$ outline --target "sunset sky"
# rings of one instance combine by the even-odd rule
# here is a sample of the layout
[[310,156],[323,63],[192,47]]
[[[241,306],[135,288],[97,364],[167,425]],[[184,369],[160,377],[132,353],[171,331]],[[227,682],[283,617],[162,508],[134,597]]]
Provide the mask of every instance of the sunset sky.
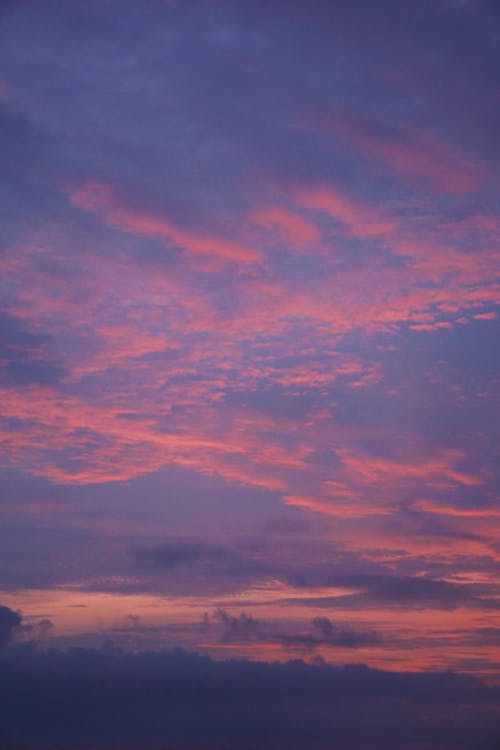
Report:
[[[491,0],[2,0],[0,7],[0,436],[0,654],[5,715],[0,707],[0,741],[122,748],[126,746],[238,750],[434,750],[485,747],[500,726],[494,711],[500,704],[500,515],[498,465],[500,162],[500,5]],[[111,693],[127,680],[156,697],[127,724],[103,714],[83,683],[106,674]],[[174,721],[154,712],[163,675],[180,708]],[[289,696],[274,712],[251,711],[246,700],[258,682],[266,701]],[[75,700],[58,714],[67,685]],[[117,706],[129,712],[131,691]],[[291,714],[298,724],[287,734]]]

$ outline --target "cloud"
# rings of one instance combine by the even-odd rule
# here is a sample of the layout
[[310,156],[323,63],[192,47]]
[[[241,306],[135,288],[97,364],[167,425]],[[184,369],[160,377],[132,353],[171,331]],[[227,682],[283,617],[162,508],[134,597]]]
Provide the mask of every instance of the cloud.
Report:
[[227,561],[230,556],[229,551],[222,547],[211,546],[206,544],[200,543],[173,542],[163,544],[148,548],[135,547],[131,549],[131,553],[136,560],[140,563],[163,569],[168,570],[184,565],[189,565],[200,561],[213,562]]
[[454,584],[447,581],[434,580],[416,577],[410,578],[388,577],[375,583],[369,594],[375,601],[380,602],[389,601],[403,605],[410,602],[418,606],[435,606],[439,608],[456,608],[464,604],[475,605],[481,608],[487,607],[489,603],[495,608],[500,608],[500,601],[496,597],[496,588],[488,585],[474,584]]
[[212,591],[236,590],[240,587],[253,582],[267,579],[276,569],[276,564],[266,556],[265,550],[255,543],[242,544],[234,547],[207,544],[201,541],[193,542],[178,541],[148,546],[137,546],[130,548],[129,553],[138,569],[147,575],[149,571],[157,580],[174,584],[177,589],[188,592],[194,589],[201,592],[208,589]]
[[70,201],[73,205],[85,210],[102,214],[105,222],[114,228],[146,238],[156,239],[166,243],[166,247],[173,249],[179,247],[189,254],[216,259],[221,262],[252,264],[261,261],[260,252],[210,236],[204,232],[197,233],[177,226],[166,218],[140,213],[117,203],[112,190],[108,185],[89,183],[75,189],[70,194]]
[[415,608],[426,608],[438,610],[453,610],[464,606],[497,610],[500,606],[498,595],[498,588],[494,582],[482,583],[459,583],[432,578],[428,576],[404,576],[381,567],[377,572],[369,572],[369,564],[365,565],[365,570],[355,571],[351,569],[348,563],[343,566],[336,564],[325,564],[293,569],[289,571],[289,582],[299,588],[309,589],[312,593],[315,587],[337,587],[355,590],[339,596],[309,596],[292,600],[310,607],[362,609],[367,606],[376,608],[389,606],[402,609]]
[[311,629],[296,633],[281,634],[278,638],[279,642],[288,650],[309,651],[313,652],[322,647],[332,647],[338,649],[356,649],[380,645],[383,640],[378,633],[360,628],[356,628],[344,623],[338,624],[326,617],[321,616],[311,619]]
[[315,617],[312,621],[315,631],[319,633],[319,642],[329,645],[334,645],[355,648],[365,645],[372,645],[376,643],[380,640],[379,636],[375,633],[365,632],[351,628],[334,624],[331,620],[325,617]]
[[2,342],[2,348],[0,356],[0,383],[4,386],[57,385],[67,373],[64,367],[56,358],[51,350],[54,346],[53,338],[48,335],[29,330],[26,325],[25,321],[5,312],[0,312],[0,335]]
[[370,159],[378,160],[401,178],[428,189],[429,185],[436,190],[454,194],[473,192],[479,187],[483,179],[480,168],[468,159],[461,150],[438,138],[431,131],[425,132],[412,127],[404,128],[387,123],[365,120],[340,113],[324,120],[323,127],[336,135],[340,136],[355,149]]
[[7,607],[0,605],[0,649],[10,645],[16,633],[20,628],[22,619],[19,613],[14,611]]
[[358,205],[341,192],[327,186],[299,194],[298,199],[300,204],[314,211],[324,212],[347,227],[350,233],[358,237],[368,237],[392,234],[396,227],[393,222],[379,215],[373,210],[361,205]]
[[0,650],[9,647],[15,647],[16,643],[26,644],[32,647],[41,645],[46,639],[53,627],[53,623],[47,618],[31,618],[27,620],[20,613],[0,604]]
[[427,745],[468,748],[498,728],[496,709],[500,696],[498,688],[489,687],[477,679],[453,673],[393,673],[373,670],[361,665],[339,667],[307,665],[299,661],[269,664],[240,661],[215,662],[183,651],[130,654],[110,646],[98,651],[75,649],[67,651],[21,649],[14,655],[2,656],[0,690],[3,712],[2,733],[32,747],[58,743],[67,747],[89,745],[151,748],[163,743],[176,750],[220,747],[222,743],[239,750],[261,747],[269,750],[323,748],[335,737],[336,748],[343,750],[375,742],[390,750],[418,750]]
[[[211,619],[221,625],[221,631],[219,636],[220,642],[224,644],[233,642],[246,643],[254,641],[262,642],[266,640],[266,625],[244,612],[237,616],[230,615],[227,611],[221,608],[217,608],[214,612]],[[210,623],[210,619],[207,619],[207,623]]]
[[[368,558],[362,559],[357,555],[343,553],[325,545],[323,554],[330,562],[320,562],[306,545],[301,545],[302,551],[298,559],[275,553],[271,544],[246,542],[234,547],[214,546],[201,542],[169,542],[148,547],[134,547],[129,552],[142,573],[151,572],[155,579],[166,583],[175,582],[178,590],[202,592],[207,586],[212,591],[227,591],[268,581],[280,581],[291,588],[282,596],[289,604],[298,603],[305,607],[349,609],[362,611],[366,608],[382,608],[452,610],[464,607],[494,611],[500,607],[498,587],[493,580],[475,583],[446,580],[451,568],[444,566],[442,578],[426,575],[404,574],[404,567],[400,571]],[[470,533],[451,533],[430,523],[421,528],[422,536],[452,537],[458,540],[459,546],[472,537]],[[327,632],[328,624],[321,619],[312,625],[317,629],[324,625],[323,637]],[[255,620],[247,622],[234,621],[234,628],[255,625]],[[332,625],[331,638],[342,637],[342,632],[334,630]],[[338,589],[335,595],[323,591],[330,588]],[[220,609],[217,616],[220,621],[224,610]],[[302,597],[300,592],[307,592],[307,597]],[[319,629],[313,637],[319,639]],[[349,630],[345,632],[347,646]],[[200,578],[204,581],[200,588]]]
[[204,624],[208,631],[215,629],[220,645],[235,644],[242,646],[250,644],[261,646],[276,644],[283,646],[286,652],[295,651],[312,652],[323,646],[352,649],[379,644],[381,640],[377,633],[343,624],[336,624],[326,617],[317,617],[312,619],[308,628],[289,627],[280,631],[279,624],[258,619],[244,612],[234,615],[222,608],[217,608],[212,614],[205,616]]
[[318,245],[321,241],[321,234],[317,227],[314,223],[309,222],[299,215],[291,211],[280,206],[265,206],[255,211],[249,218],[249,222],[268,230],[273,235],[277,235],[278,240],[284,241],[293,247],[306,247],[312,244]]

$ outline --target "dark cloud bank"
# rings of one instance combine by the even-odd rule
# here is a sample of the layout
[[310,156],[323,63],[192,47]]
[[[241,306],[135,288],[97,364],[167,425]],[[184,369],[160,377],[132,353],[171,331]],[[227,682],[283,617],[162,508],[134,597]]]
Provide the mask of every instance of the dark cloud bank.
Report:
[[21,616],[16,612],[7,607],[0,605],[0,649],[10,644],[16,631],[21,626]]
[[306,750],[387,750],[490,749],[500,747],[498,711],[500,704],[500,688],[489,686],[474,677],[450,673],[388,673],[357,664],[339,667],[319,663],[310,665],[298,660],[285,663],[254,663],[242,660],[219,662],[181,650],[131,654],[110,646],[97,650],[38,650],[33,646],[8,643],[20,622],[19,615],[3,607],[0,612],[6,634],[0,659],[0,749],[7,750],[18,748],[161,748],[173,750],[240,750],[293,748]]

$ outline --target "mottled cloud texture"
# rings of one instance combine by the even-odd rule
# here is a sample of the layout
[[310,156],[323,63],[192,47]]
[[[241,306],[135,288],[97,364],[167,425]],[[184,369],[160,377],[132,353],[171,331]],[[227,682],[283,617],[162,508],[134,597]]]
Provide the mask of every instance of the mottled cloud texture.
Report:
[[[2,2],[0,13],[0,603],[0,645],[10,681],[18,663],[23,665],[4,741],[69,744],[89,709],[80,747],[119,746],[122,736],[94,700],[91,684],[110,659],[110,697],[127,716],[138,683],[153,700],[150,735],[126,734],[134,746],[280,748],[365,750],[473,748],[495,736],[493,717],[500,674],[500,507],[498,503],[499,243],[500,13],[494,0],[275,0],[147,0]],[[175,685],[182,665],[194,679],[176,724],[161,718],[160,684]],[[38,723],[20,735],[21,712],[41,700],[25,686],[51,672],[55,679]],[[67,679],[76,692],[60,735],[53,713]],[[246,699],[257,683],[265,685],[252,736]],[[291,675],[312,690],[289,694]],[[328,706],[345,694],[347,714]],[[199,735],[181,732],[200,715]],[[375,687],[365,701],[362,674]],[[285,715],[297,717],[295,730],[285,730]],[[237,717],[232,724],[232,680]]]
[[[109,647],[98,651],[76,649],[65,652],[49,651],[42,653],[23,651],[0,659],[3,675],[0,694],[7,716],[2,737],[4,747],[94,747],[96,737],[112,746],[128,748],[166,746],[174,750],[232,748],[243,750],[258,748],[310,748],[318,750],[331,747],[365,749],[378,746],[388,750],[452,747],[497,748],[495,706],[500,698],[498,687],[487,686],[476,678],[446,673],[387,673],[356,664],[342,667],[307,665],[300,661],[270,664],[235,661],[216,662],[184,651],[130,654]],[[477,737],[486,737],[485,743],[478,742]]]

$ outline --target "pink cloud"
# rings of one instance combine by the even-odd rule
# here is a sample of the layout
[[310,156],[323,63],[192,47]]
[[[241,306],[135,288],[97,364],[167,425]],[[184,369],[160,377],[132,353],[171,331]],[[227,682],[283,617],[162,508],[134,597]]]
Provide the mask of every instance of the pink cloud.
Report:
[[106,223],[122,231],[150,239],[162,240],[169,247],[179,246],[188,254],[213,258],[221,262],[249,264],[261,263],[262,258],[258,251],[199,232],[194,232],[178,227],[167,219],[134,211],[117,204],[111,187],[98,183],[88,183],[70,192],[70,202],[77,207],[102,215]]
[[359,479],[362,483],[378,485],[401,481],[422,481],[431,485],[444,486],[450,482],[469,487],[482,485],[485,481],[481,476],[473,475],[457,470],[454,466],[465,458],[464,454],[456,450],[443,450],[440,455],[432,459],[426,458],[414,459],[410,461],[402,459],[377,458],[363,454],[350,453],[342,451],[342,461]]
[[434,502],[430,500],[420,500],[415,503],[415,507],[429,513],[451,517],[464,518],[479,518],[492,519],[496,517],[500,517],[500,509],[491,507],[489,508],[461,508],[451,505]]
[[313,223],[306,220],[297,214],[289,210],[279,206],[266,206],[253,212],[249,218],[250,223],[263,227],[273,233],[275,233],[284,241],[288,242],[294,247],[306,247],[312,244],[318,245],[321,241],[321,234],[317,226]]
[[367,156],[380,160],[397,173],[404,177],[408,177],[428,183],[441,190],[451,193],[464,193],[472,191],[478,188],[481,182],[479,171],[472,163],[468,162],[458,148],[453,148],[427,133],[411,133],[411,139],[408,143],[388,142],[378,140],[367,133],[360,134],[356,144]]
[[461,194],[477,190],[484,182],[483,170],[465,155],[461,148],[444,141],[433,132],[412,127],[393,127],[380,122],[373,122],[361,119],[348,113],[338,111],[332,116],[321,116],[314,121],[313,127],[341,138],[355,151],[372,161],[378,162],[398,177],[415,185],[431,186],[440,192],[455,194]]
[[348,197],[337,190],[325,186],[318,189],[313,189],[301,192],[297,197],[299,203],[311,210],[325,212],[346,226],[350,234],[360,237],[367,237],[391,234],[395,229],[394,221],[387,219],[371,209],[351,201]]
[[[323,515],[338,518],[365,518],[369,516],[387,515],[391,513],[392,509],[387,506],[381,506],[361,500],[356,494],[351,492],[346,487],[346,493],[340,493],[343,499],[328,499],[297,495],[284,495],[283,500],[284,504]],[[349,503],[346,498],[349,494],[354,495]]]

